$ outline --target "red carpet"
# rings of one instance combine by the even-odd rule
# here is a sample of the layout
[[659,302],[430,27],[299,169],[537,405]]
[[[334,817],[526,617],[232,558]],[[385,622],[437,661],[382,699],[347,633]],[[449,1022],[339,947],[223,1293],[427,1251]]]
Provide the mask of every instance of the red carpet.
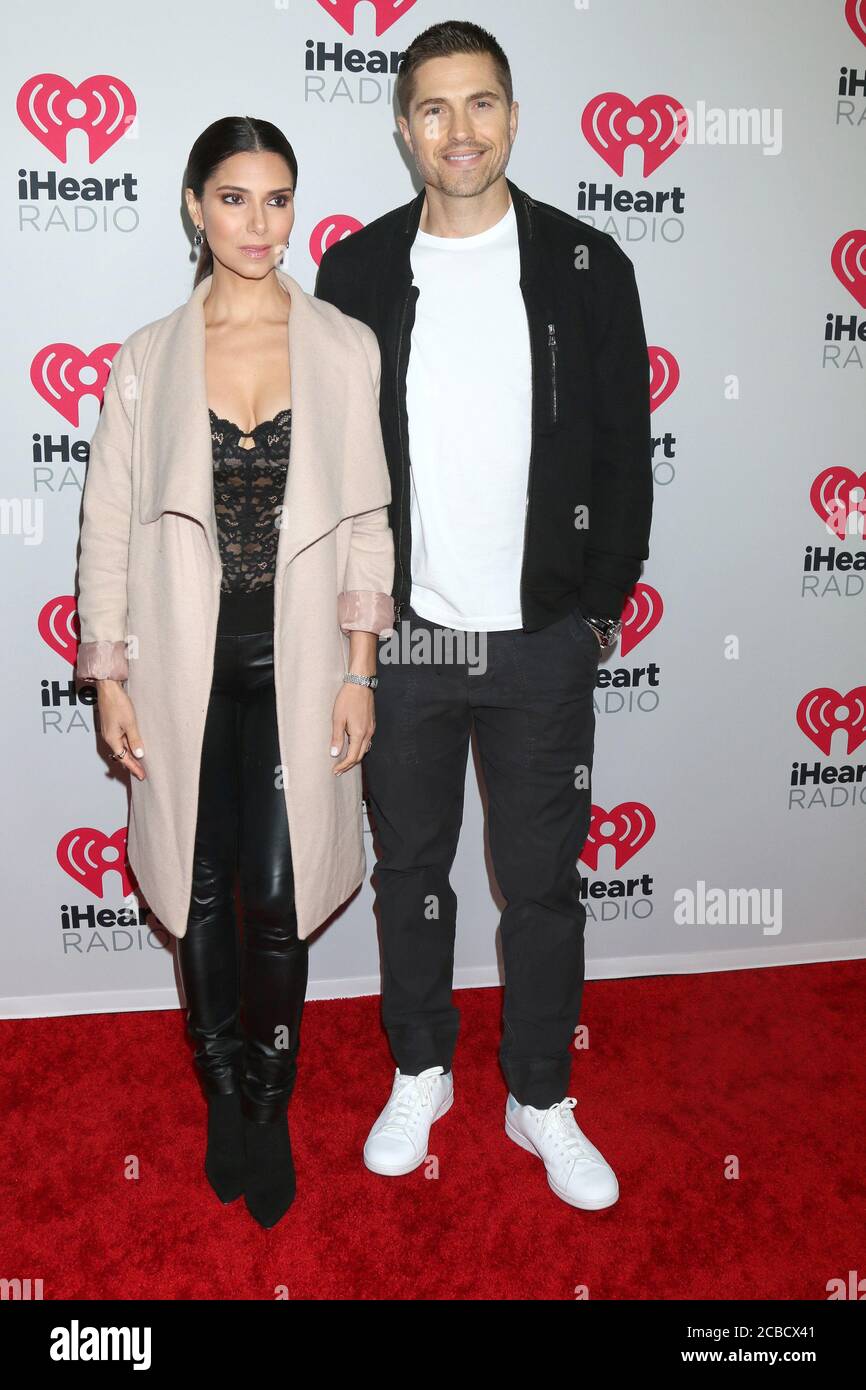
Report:
[[[2,1276],[44,1280],[44,1298],[274,1299],[283,1285],[292,1299],[573,1299],[580,1285],[595,1299],[826,1299],[827,1280],[865,1273],[864,1086],[866,965],[863,961],[704,975],[593,982],[586,986],[582,1021],[590,1028],[591,1049],[576,1055],[572,1072],[577,1121],[618,1172],[621,1200],[606,1212],[586,1213],[567,1207],[549,1191],[542,1164],[503,1135],[505,1088],[497,1060],[500,990],[459,991],[463,1027],[454,1064],[455,1105],[431,1133],[440,1176],[377,1177],[362,1167],[365,1134],[390,1090],[393,1068],[374,998],[307,1004],[297,1087],[290,1112],[299,1193],[288,1215],[270,1233],[255,1226],[242,1201],[223,1209],[202,1174],[205,1113],[179,1011],[4,1022],[1,1026],[4,1091]],[[730,1154],[740,1161],[739,1180],[724,1177]],[[137,1159],[138,1179],[124,1176]]]

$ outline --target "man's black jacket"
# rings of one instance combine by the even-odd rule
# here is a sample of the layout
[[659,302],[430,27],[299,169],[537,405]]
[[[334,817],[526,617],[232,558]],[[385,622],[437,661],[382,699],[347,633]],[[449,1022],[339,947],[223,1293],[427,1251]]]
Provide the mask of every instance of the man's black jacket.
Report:
[[[632,262],[611,236],[550,205],[533,199],[506,179],[516,213],[521,265],[520,284],[527,310],[532,360],[532,437],[520,592],[523,630],[539,630],[577,607],[587,616],[618,617],[648,555],[653,493],[647,345]],[[380,418],[392,489],[389,517],[395,540],[395,623],[411,599],[410,499],[406,375],[418,288],[413,281],[409,257],[425,199],[424,188],[410,203],[387,213],[327,249],[320,264],[314,293],[375,330],[381,354]],[[483,351],[484,323],[478,323],[479,351]]]

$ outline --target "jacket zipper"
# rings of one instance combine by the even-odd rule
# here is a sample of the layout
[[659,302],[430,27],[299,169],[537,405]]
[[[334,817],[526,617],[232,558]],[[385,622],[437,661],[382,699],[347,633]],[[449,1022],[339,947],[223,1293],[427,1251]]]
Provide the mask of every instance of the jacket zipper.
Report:
[[525,614],[524,599],[524,574],[526,562],[529,518],[529,507],[532,484],[533,466],[535,447],[534,405],[535,395],[535,362],[532,344],[532,334],[530,321],[529,341],[533,406],[531,413],[531,439],[524,521],[523,550],[521,562],[520,593],[522,618]]
[[557,380],[556,377],[557,349],[555,323],[548,323],[548,345],[550,356],[551,378],[551,405],[552,423],[556,425],[558,418]]
[[398,600],[395,607],[394,624],[399,623],[402,609],[403,575],[401,548],[403,513],[409,502],[408,496],[402,428],[402,405],[400,389],[400,376],[402,345],[406,315],[411,288],[404,300],[401,316],[396,357],[395,392],[399,449],[401,470],[401,503],[398,510],[396,548],[396,557],[398,568],[398,577],[396,591]]
[[[523,297],[529,325],[530,371],[532,391],[531,426],[531,438],[524,520],[523,551],[521,560],[520,589],[521,615],[525,622],[524,576],[526,564],[529,526],[529,507],[531,498],[536,431],[535,426],[536,374],[532,337],[532,322],[530,309],[524,292]],[[535,201],[527,195],[524,195],[525,200],[532,208],[536,206]],[[548,340],[550,344],[550,330],[554,325],[548,325]],[[530,239],[532,234],[530,218]],[[555,329],[553,344],[555,349]]]

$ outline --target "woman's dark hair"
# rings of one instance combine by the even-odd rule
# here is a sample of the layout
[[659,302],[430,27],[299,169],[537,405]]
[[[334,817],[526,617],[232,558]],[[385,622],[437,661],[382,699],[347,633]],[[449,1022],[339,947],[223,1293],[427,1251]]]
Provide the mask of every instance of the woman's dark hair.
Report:
[[487,53],[493,58],[499,80],[505,91],[509,107],[514,99],[510,67],[506,54],[492,34],[476,24],[466,21],[446,21],[432,26],[420,33],[407,47],[399,65],[395,88],[397,101],[402,115],[408,119],[410,105],[414,95],[415,71],[421,63],[433,58],[464,54]]
[[[190,151],[184,176],[184,187],[191,188],[197,199],[201,200],[205,183],[223,161],[236,154],[261,151],[278,154],[285,160],[292,174],[293,185],[297,187],[298,167],[292,147],[281,131],[269,121],[248,117],[229,116],[215,121],[200,134]],[[205,237],[202,243],[195,273],[194,286],[213,271],[213,255]]]

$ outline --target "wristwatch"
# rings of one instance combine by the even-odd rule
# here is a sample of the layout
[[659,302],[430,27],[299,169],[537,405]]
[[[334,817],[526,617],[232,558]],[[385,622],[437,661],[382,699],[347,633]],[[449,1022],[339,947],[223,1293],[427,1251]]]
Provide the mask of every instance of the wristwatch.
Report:
[[375,691],[378,684],[379,676],[367,676],[350,673],[345,673],[342,678],[344,682],[349,682],[365,686]]
[[586,617],[585,619],[597,634],[600,640],[601,649],[605,650],[610,647],[620,634],[622,627],[622,621],[603,617]]

